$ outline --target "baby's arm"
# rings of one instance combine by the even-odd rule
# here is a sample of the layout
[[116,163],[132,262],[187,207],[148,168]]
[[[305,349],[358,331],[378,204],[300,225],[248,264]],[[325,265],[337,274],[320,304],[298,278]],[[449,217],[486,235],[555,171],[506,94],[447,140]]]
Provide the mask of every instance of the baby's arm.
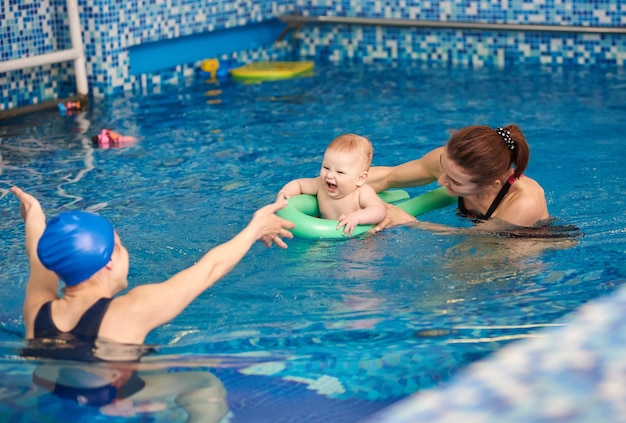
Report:
[[283,186],[277,195],[276,200],[287,199],[293,196],[301,194],[306,194],[317,195],[318,191],[319,183],[319,177],[315,178],[304,178],[293,180]]
[[351,236],[355,227],[364,224],[376,224],[380,222],[386,217],[387,209],[385,204],[378,196],[372,187],[368,185],[363,185],[357,190],[358,199],[361,209],[356,211],[339,216],[337,229],[344,227],[343,233]]

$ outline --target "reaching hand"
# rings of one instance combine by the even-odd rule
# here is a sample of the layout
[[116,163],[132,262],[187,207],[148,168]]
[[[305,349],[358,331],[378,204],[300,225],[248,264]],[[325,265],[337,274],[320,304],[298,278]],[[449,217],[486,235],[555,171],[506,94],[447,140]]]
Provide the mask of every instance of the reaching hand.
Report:
[[20,203],[20,215],[25,222],[27,218],[31,213],[43,214],[40,203],[36,198],[19,188],[15,186],[11,188],[11,192],[19,199]]
[[262,208],[255,212],[249,226],[257,227],[258,238],[268,247],[271,247],[272,243],[276,244],[279,248],[287,248],[287,244],[281,238],[293,239],[293,234],[287,229],[293,229],[295,224],[279,217],[275,215],[275,212],[283,208],[287,205],[287,200],[277,200],[277,201]]
[[39,202],[36,198],[19,188],[14,186],[10,191],[20,200],[20,213],[25,225],[25,245],[27,254],[30,260],[31,276],[28,283],[27,296],[29,292],[37,292],[38,289],[44,286],[42,290],[55,293],[49,298],[56,298],[56,294],[58,277],[44,268],[37,255],[37,246],[46,226],[46,217]]

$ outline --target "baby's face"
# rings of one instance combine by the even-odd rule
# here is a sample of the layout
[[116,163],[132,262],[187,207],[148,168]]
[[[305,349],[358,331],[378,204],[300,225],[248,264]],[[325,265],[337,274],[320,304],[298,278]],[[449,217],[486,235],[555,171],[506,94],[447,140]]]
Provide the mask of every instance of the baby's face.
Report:
[[335,151],[332,150],[325,153],[320,172],[320,176],[326,190],[331,198],[342,198],[351,193],[365,182],[367,176],[367,172],[364,168],[363,161],[358,154]]

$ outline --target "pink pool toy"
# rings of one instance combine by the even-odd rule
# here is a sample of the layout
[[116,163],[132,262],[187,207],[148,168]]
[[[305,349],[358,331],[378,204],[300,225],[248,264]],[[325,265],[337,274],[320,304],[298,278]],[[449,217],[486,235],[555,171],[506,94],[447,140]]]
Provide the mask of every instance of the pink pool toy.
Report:
[[96,143],[99,148],[119,148],[131,145],[137,141],[137,138],[132,136],[125,136],[118,133],[109,129],[102,129],[101,133],[94,137],[94,143]]

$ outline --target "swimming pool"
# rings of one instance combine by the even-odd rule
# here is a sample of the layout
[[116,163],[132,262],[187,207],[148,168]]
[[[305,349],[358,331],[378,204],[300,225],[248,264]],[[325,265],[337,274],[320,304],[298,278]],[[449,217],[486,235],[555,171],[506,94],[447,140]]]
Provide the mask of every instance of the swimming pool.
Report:
[[[622,69],[520,66],[502,69],[425,66],[318,66],[314,77],[248,86],[227,81],[211,85],[197,78],[186,85],[94,101],[88,113],[64,117],[53,111],[0,122],[2,249],[0,344],[2,349],[1,416],[22,415],[23,421],[59,421],[70,415],[78,422],[100,416],[98,409],[69,405],[49,394],[34,398],[28,394],[36,362],[23,362],[17,355],[22,339],[21,302],[28,274],[17,201],[5,192],[13,184],[35,193],[50,216],[62,209],[85,208],[97,211],[113,221],[131,255],[130,285],[159,281],[194,262],[205,250],[237,233],[257,208],[273,200],[278,189],[289,179],[316,174],[326,144],[339,133],[354,132],[370,137],[375,147],[374,164],[397,164],[446,142],[451,130],[470,124],[519,124],[531,145],[531,163],[526,173],[544,184],[551,212],[559,223],[577,225],[585,236],[559,239],[536,239],[436,234],[408,227],[392,228],[376,236],[342,241],[291,240],[286,251],[255,246],[238,268],[195,301],[183,315],[151,334],[146,341],[159,347],[149,362],[166,376],[188,370],[213,374],[224,385],[230,421],[357,421],[410,394],[451,380],[458,370],[513,341],[535,336],[536,330],[563,323],[561,318],[588,300],[610,294],[624,279],[626,172],[623,168],[622,127],[626,101],[626,74]],[[127,149],[93,149],[90,138],[105,126],[142,139]],[[172,402],[147,414],[152,421],[183,421],[186,413]],[[468,225],[449,209],[430,212],[423,219],[456,226]],[[408,190],[416,195],[429,188]]]

